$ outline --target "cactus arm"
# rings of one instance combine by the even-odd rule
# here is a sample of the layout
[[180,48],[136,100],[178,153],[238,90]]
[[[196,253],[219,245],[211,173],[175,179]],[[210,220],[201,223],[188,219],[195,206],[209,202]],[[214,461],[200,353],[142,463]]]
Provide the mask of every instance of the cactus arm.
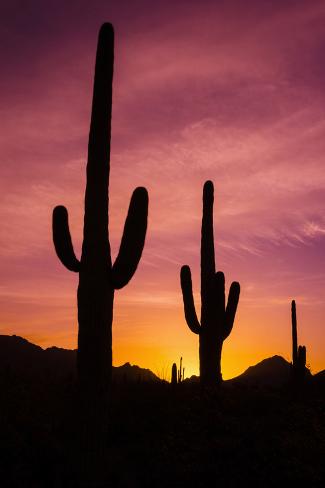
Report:
[[148,205],[148,194],[146,189],[142,187],[138,187],[133,193],[130,203],[127,217],[125,223],[123,235],[118,255],[112,269],[112,282],[115,289],[119,289],[123,287],[129,282],[136,270],[143,250],[147,227]]
[[198,334],[200,333],[201,327],[199,321],[198,321],[194,303],[192,287],[191,272],[189,266],[182,266],[181,271],[181,285],[183,297],[185,317],[187,322],[188,326],[193,333]]
[[304,346],[299,346],[298,349],[298,355],[297,353],[298,358],[298,362],[300,366],[302,369],[305,368],[306,362],[306,347]]
[[237,282],[233,282],[230,287],[227,305],[225,313],[224,329],[223,334],[223,339],[226,339],[230,334],[233,327],[234,320],[236,313],[239,299],[240,291],[240,284]]
[[68,214],[67,209],[63,206],[58,206],[53,209],[52,225],[53,239],[55,248],[57,255],[64,266],[70,271],[79,272],[80,268],[80,262],[76,257],[74,251],[73,246],[69,229],[68,218]]
[[109,24],[103,24],[100,30],[96,58],[94,84],[91,119],[88,146],[87,177],[85,200],[84,235],[82,254],[82,260],[87,259],[88,263],[93,262],[100,266],[104,259],[109,261],[108,265],[110,266],[110,252],[108,236],[108,186],[109,180],[110,158],[111,119],[112,105],[112,88],[114,53],[114,38],[113,27]]
[[302,361],[305,368],[306,365],[306,346],[302,346]]

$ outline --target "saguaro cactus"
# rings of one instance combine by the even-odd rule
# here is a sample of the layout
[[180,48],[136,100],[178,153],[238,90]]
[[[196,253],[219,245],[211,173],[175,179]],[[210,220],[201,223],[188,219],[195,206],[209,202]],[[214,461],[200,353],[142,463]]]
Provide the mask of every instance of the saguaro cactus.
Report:
[[221,357],[223,342],[229,335],[232,329],[239,299],[240,287],[239,282],[233,282],[230,287],[227,305],[225,307],[225,280],[223,272],[215,270],[214,238],[213,233],[213,213],[214,189],[212,181],[208,181],[204,184],[203,193],[203,212],[201,234],[201,322],[197,317],[193,297],[191,273],[189,266],[182,266],[181,271],[181,285],[183,296],[185,317],[190,330],[199,336],[200,378],[202,384],[209,385],[217,384],[222,381],[221,368]]
[[73,248],[68,223],[68,214],[66,208],[62,206],[56,207],[53,212],[53,239],[57,255],[68,270],[79,273],[78,300],[78,320],[79,324],[77,362],[79,381],[86,387],[107,390],[111,375],[112,361],[112,326],[114,291],[125,286],[132,277],[136,269],[142,253],[147,228],[148,196],[146,188],[138,187],[133,193],[130,204],[118,255],[112,266],[108,228],[108,208],[109,196],[108,192],[110,164],[110,146],[114,44],[114,34],[112,24],[104,24],[100,30],[97,49],[89,142],[88,146],[87,179],[85,197],[85,207],[82,252],[80,261],[76,258]]
[[291,307],[292,329],[292,356],[293,374],[296,379],[300,379],[305,376],[306,358],[306,346],[298,346],[297,331],[297,326],[296,305],[295,300],[292,300]]
[[177,367],[176,363],[173,363],[172,368],[171,380],[171,384],[175,386],[177,383]]

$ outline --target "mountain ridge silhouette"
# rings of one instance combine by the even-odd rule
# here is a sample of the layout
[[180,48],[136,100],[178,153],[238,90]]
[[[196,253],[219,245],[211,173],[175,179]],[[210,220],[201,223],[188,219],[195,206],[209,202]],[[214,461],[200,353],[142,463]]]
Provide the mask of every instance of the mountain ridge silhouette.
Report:
[[[32,379],[36,376],[44,376],[48,378],[48,374],[57,379],[68,376],[76,378],[76,350],[62,348],[55,346],[44,348],[29,341],[21,336],[13,335],[0,335],[0,367],[2,371],[10,369],[12,373],[27,379]],[[279,355],[274,355],[248,367],[243,373],[233,378],[224,381],[228,384],[242,384],[269,386],[281,386],[290,380],[291,363]],[[113,366],[113,381],[119,383],[127,381],[163,381],[149,369],[138,367],[127,362],[120,366]],[[313,375],[307,369],[307,375],[318,381],[325,381],[325,369]],[[198,376],[193,375],[185,380],[185,384],[199,381]]]
[[[249,367],[240,375],[227,381],[230,383],[244,383],[252,385],[256,384],[257,385],[263,384],[263,386],[282,386],[290,381],[292,373],[292,364],[282,357],[283,356],[275,355],[274,356],[264,359],[255,365]],[[306,368],[306,375],[311,377],[310,371]]]
[[[52,346],[43,349],[42,347],[35,344],[20,336],[14,335],[0,335],[0,370],[9,372],[14,375],[28,380],[41,377],[48,378],[49,374],[56,379],[67,377],[76,378],[77,373],[76,366],[76,358],[77,350],[67,349]],[[113,381],[118,383],[128,381],[128,382],[143,381],[147,382],[156,381],[162,381],[151,370],[134,365],[127,362],[120,366],[113,366]]]

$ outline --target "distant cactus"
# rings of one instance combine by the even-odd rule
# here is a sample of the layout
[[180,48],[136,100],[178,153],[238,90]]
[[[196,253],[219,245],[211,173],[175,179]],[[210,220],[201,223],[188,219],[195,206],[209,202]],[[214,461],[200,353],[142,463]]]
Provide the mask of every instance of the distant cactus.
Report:
[[292,360],[293,372],[294,378],[298,380],[303,378],[305,376],[306,368],[306,346],[298,346],[297,331],[297,326],[296,305],[295,300],[292,300],[291,306],[292,326]]
[[184,375],[185,369],[186,368],[182,367],[182,362],[183,358],[181,356],[180,358],[180,362],[179,369],[177,369],[177,367],[176,363],[173,363],[172,368],[172,374],[171,383],[175,385],[178,383],[179,385],[184,379]]
[[53,212],[53,239],[57,255],[66,268],[79,274],[78,299],[78,319],[79,325],[77,363],[79,381],[84,387],[106,391],[111,378],[112,360],[112,326],[114,291],[125,286],[133,276],[141,256],[144,244],[147,226],[148,196],[146,189],[139,187],[133,193],[130,204],[118,255],[112,266],[108,227],[108,194],[110,163],[110,146],[114,41],[113,27],[109,24],[103,24],[99,33],[96,60],[91,120],[88,149],[87,176],[85,199],[84,227],[81,260],[77,259],[74,252],[68,224],[68,214],[66,208],[62,206],[56,207]]
[[177,367],[176,363],[173,363],[172,368],[171,383],[172,385],[176,385],[177,383]]
[[181,383],[182,381],[182,356],[180,359],[180,366],[178,372],[178,383]]
[[195,309],[192,287],[191,272],[189,266],[183,266],[181,270],[181,285],[183,296],[185,317],[190,330],[199,335],[200,377],[201,383],[205,385],[213,385],[222,382],[221,367],[221,357],[223,342],[229,335],[232,329],[239,299],[240,287],[239,282],[233,282],[230,287],[227,306],[225,306],[225,279],[223,273],[215,270],[214,240],[213,231],[213,213],[214,189],[212,181],[206,181],[203,190],[203,211],[201,235],[201,324],[198,320]]

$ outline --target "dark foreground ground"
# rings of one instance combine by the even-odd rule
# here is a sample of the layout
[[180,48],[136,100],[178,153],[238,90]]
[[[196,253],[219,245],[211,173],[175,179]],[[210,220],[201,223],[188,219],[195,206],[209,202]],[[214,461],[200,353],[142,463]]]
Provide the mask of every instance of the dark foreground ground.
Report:
[[[324,388],[309,383],[300,393],[287,387],[277,389],[225,384],[220,392],[201,392],[197,384],[180,384],[174,392],[167,383],[134,383],[114,386],[110,418],[110,432],[108,437],[107,470],[110,482],[106,486],[121,487],[193,487],[283,486],[304,485],[308,487],[325,487],[325,403]],[[1,487],[78,487],[78,475],[74,472],[78,455],[80,419],[78,415],[78,404],[72,379],[21,384],[17,379],[8,378],[2,381],[0,392],[0,451]]]

